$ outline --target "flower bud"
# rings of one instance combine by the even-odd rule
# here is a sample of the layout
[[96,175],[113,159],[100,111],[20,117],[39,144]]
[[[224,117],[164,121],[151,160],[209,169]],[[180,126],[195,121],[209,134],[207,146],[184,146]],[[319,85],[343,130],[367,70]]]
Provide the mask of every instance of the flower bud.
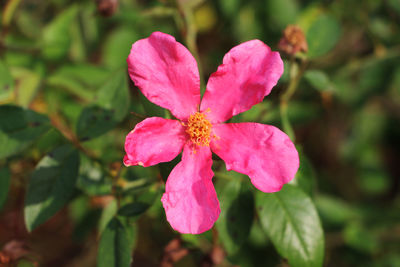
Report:
[[293,55],[299,52],[306,52],[308,51],[308,47],[306,39],[304,34],[300,27],[296,25],[288,25],[283,32],[283,36],[281,39],[278,44],[278,48],[282,51],[290,55]]
[[96,0],[97,8],[98,11],[102,16],[107,17],[111,16],[117,11],[119,4],[118,0]]

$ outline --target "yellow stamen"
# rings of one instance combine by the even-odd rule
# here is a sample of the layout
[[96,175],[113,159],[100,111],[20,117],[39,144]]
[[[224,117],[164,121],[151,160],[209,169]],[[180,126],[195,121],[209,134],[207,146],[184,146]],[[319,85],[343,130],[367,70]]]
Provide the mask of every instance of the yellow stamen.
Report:
[[194,145],[205,146],[209,146],[211,137],[212,124],[210,122],[206,117],[207,116],[203,113],[197,112],[196,113],[190,116],[186,125],[186,133],[188,133],[191,140]]

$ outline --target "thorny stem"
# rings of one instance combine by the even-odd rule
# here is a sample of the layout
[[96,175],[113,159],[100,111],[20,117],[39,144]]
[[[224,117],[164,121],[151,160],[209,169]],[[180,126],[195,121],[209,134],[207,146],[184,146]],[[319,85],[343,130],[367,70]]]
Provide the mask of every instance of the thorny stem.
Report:
[[88,150],[84,147],[82,145],[79,141],[75,134],[67,127],[61,123],[60,124],[59,119],[54,116],[50,116],[50,119],[52,124],[54,128],[58,131],[74,146],[88,157],[99,164],[105,173],[106,173],[110,176],[113,177],[110,172],[110,171],[104,168],[104,163],[99,159],[97,157],[94,153]]
[[118,210],[120,207],[121,197],[117,190],[117,185],[122,169],[122,164],[119,164],[116,170],[115,174],[108,169],[104,167],[104,163],[92,152],[83,147],[74,133],[67,127],[58,121],[59,118],[51,117],[51,122],[54,127],[69,141],[78,149],[88,157],[99,164],[102,169],[108,176],[112,178],[112,195],[116,198]]

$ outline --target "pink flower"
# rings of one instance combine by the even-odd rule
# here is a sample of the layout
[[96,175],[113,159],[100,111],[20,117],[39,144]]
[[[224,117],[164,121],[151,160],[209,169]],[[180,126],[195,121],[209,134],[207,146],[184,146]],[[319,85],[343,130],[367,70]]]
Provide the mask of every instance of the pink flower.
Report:
[[294,145],[285,133],[273,126],[254,123],[222,123],[234,116],[249,109],[254,105],[262,101],[275,85],[283,72],[283,63],[278,52],[272,52],[268,46],[259,40],[248,41],[233,48],[227,53],[217,71],[210,76],[204,96],[200,102],[200,81],[196,61],[187,49],[170,35],[155,31],[150,37],[134,43],[127,61],[130,76],[134,83],[150,101],[169,110],[179,120],[174,120],[155,117],[148,118],[138,124],[126,137],[124,162],[125,166],[140,165],[145,167],[172,160],[183,150],[182,160],[171,172],[166,183],[166,191],[161,199],[170,225],[176,230],[182,233],[198,234],[210,229],[220,214],[219,202],[212,181],[213,174],[211,150],[226,163],[227,170],[232,170],[248,175],[255,187],[264,192],[275,192],[280,190],[284,184],[292,180],[299,166],[298,154]]

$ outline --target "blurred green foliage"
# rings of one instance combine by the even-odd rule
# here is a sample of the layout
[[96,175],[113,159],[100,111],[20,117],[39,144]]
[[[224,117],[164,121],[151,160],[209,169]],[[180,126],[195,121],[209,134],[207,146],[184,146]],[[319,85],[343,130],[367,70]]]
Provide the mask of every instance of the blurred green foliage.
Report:
[[[0,260],[21,266],[176,266],[400,266],[400,0],[339,1],[319,0],[150,0],[65,1],[9,0],[1,2],[0,65]],[[290,24],[296,24],[303,30],[309,49],[292,55],[280,52],[285,64],[285,72],[272,93],[249,111],[235,117],[232,122],[249,121],[271,124],[281,128],[294,138],[300,155],[300,168],[294,180],[277,193],[267,194],[257,191],[246,176],[225,170],[222,160],[214,159],[214,182],[221,206],[221,215],[213,229],[200,235],[181,235],[170,228],[160,201],[168,175],[179,160],[146,168],[138,166],[126,168],[122,164],[125,136],[139,122],[149,116],[172,117],[169,113],[148,101],[132,83],[127,74],[126,60],[132,43],[157,31],[169,33],[191,50],[197,60],[205,81],[221,62],[224,54],[238,43],[259,38],[276,51],[283,31]]]

